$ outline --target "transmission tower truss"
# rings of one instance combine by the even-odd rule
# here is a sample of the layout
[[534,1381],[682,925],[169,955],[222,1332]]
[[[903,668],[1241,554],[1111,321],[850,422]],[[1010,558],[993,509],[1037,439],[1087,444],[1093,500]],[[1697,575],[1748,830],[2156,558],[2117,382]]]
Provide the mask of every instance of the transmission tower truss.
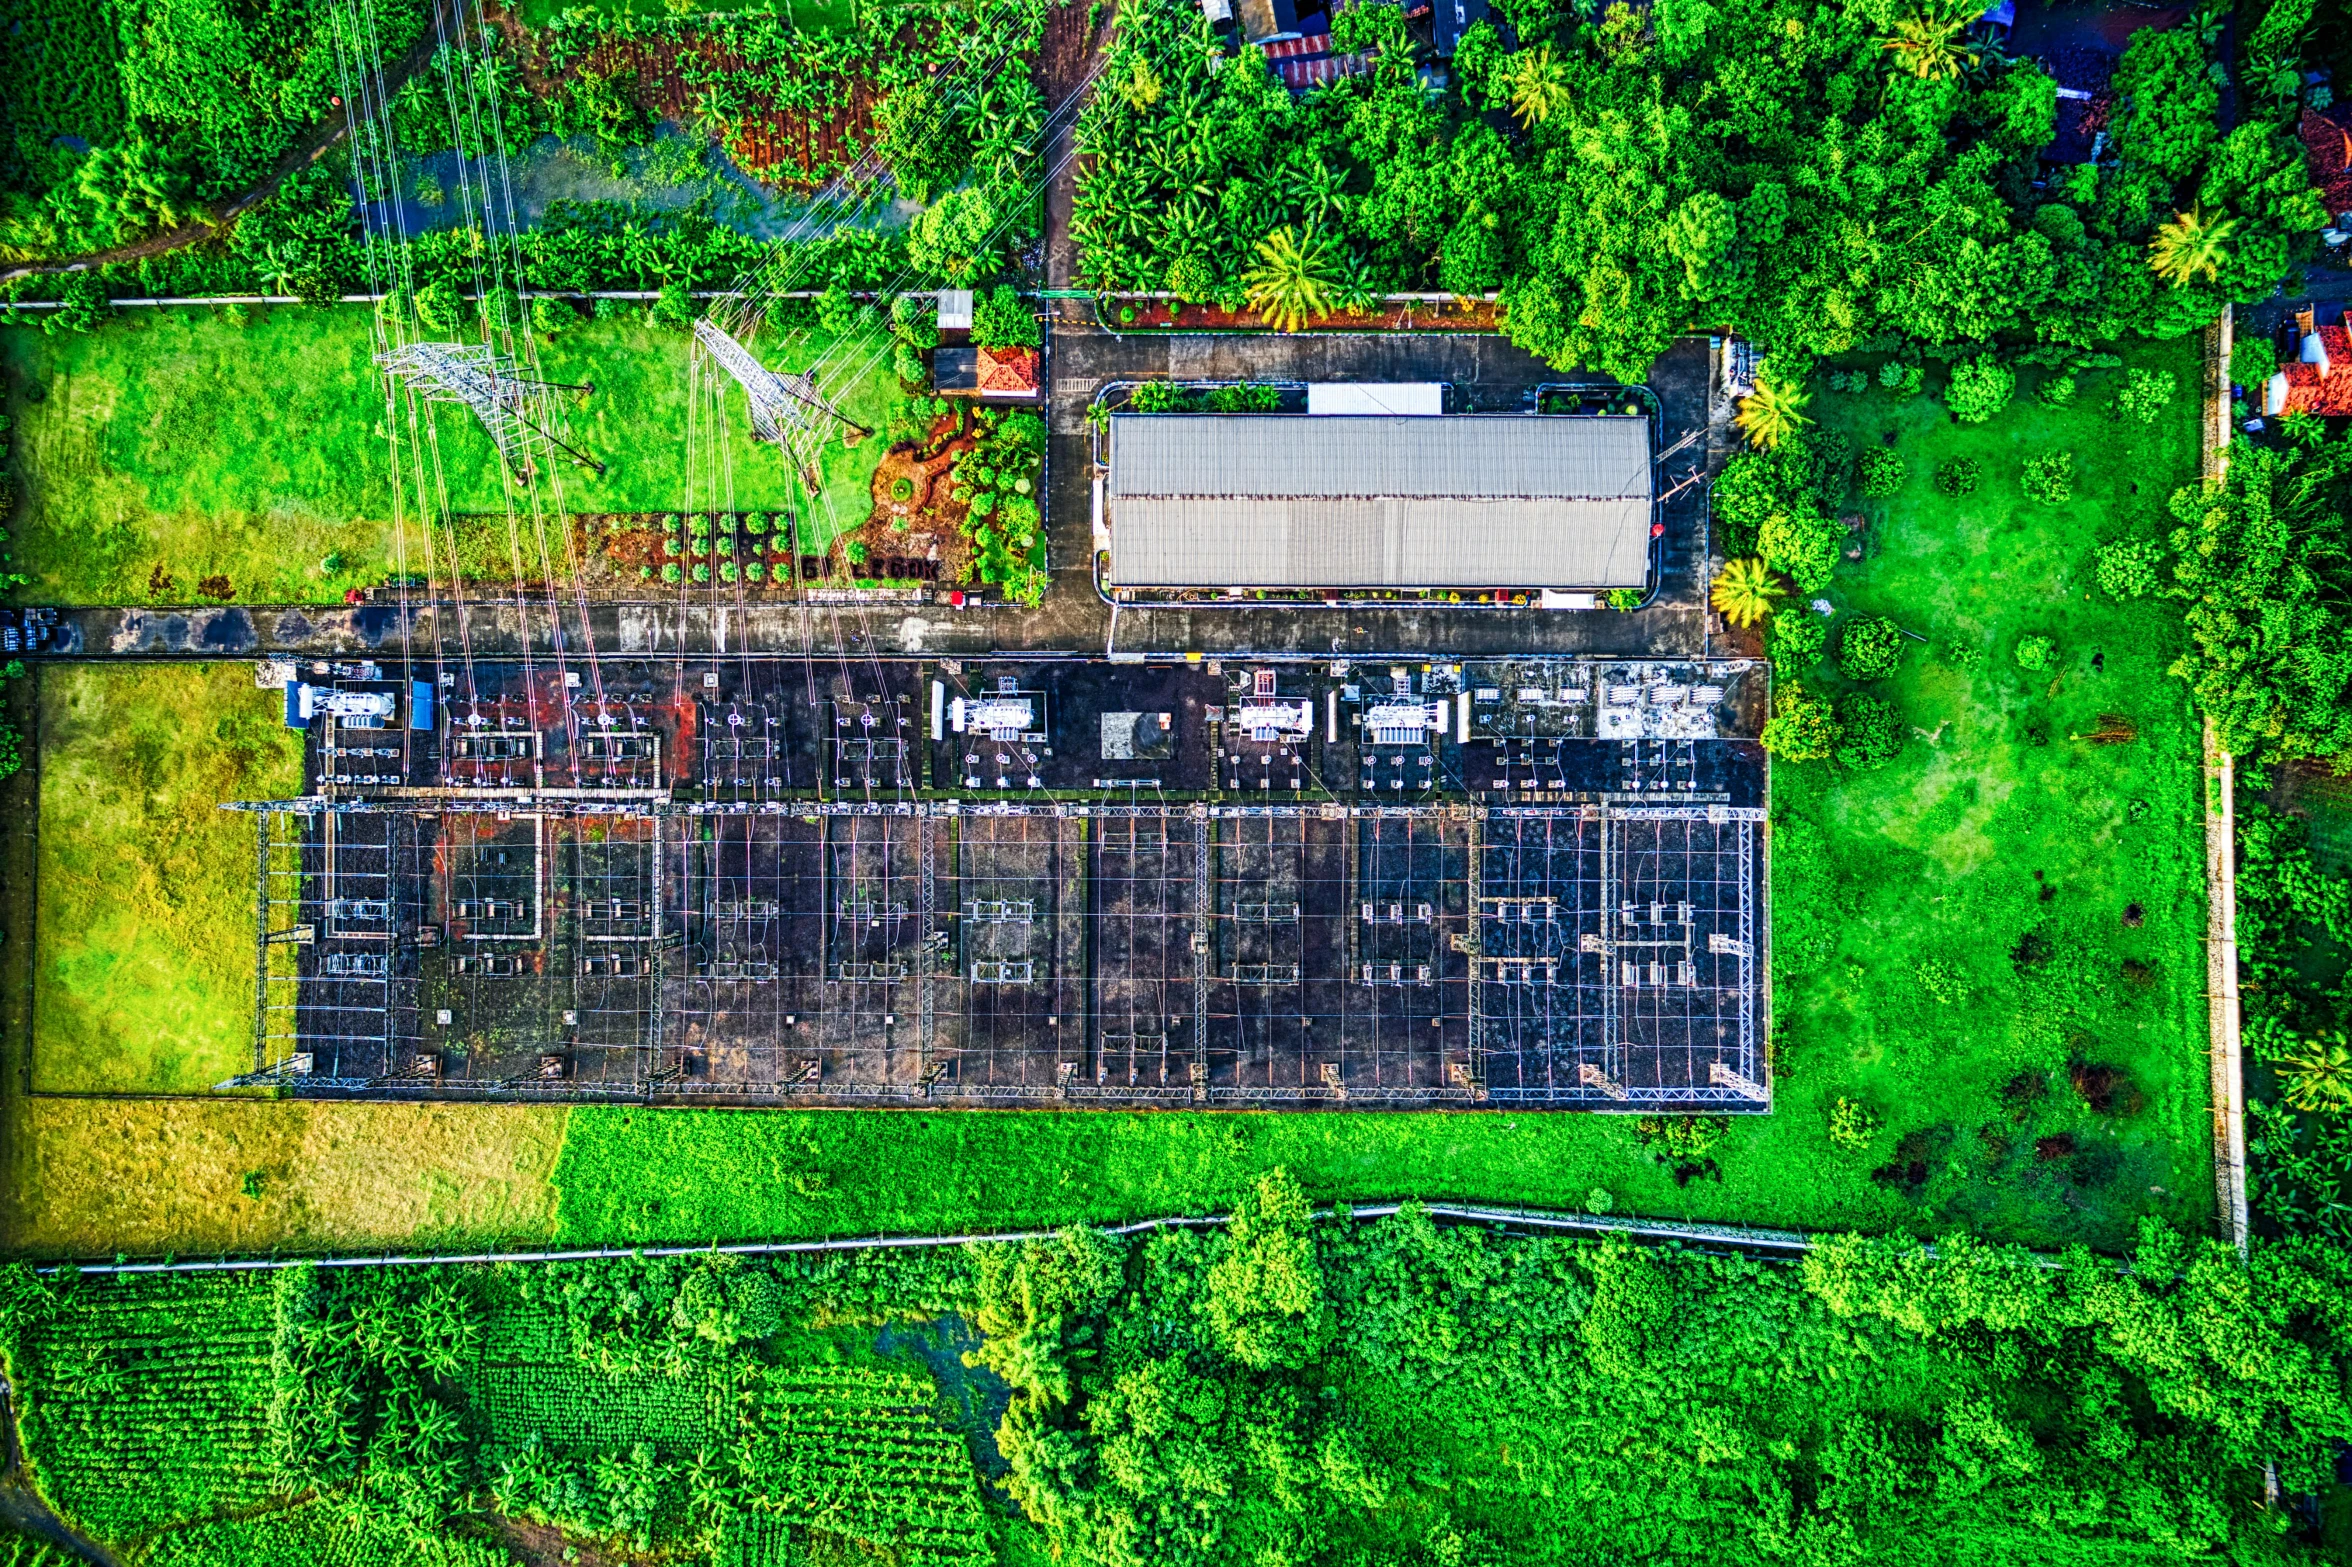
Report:
[[528,477],[533,471],[533,457],[550,449],[601,474],[603,467],[550,433],[544,405],[552,389],[589,390],[520,376],[513,361],[487,345],[419,342],[375,356],[377,365],[391,377],[421,390],[429,400],[462,404],[472,409],[512,470]]
[[781,375],[768,369],[741,343],[707,318],[696,322],[695,337],[746,392],[755,436],[777,444],[813,491],[822,484],[815,457],[837,425],[850,440],[872,435],[872,430],[851,420],[819,392],[812,372]]

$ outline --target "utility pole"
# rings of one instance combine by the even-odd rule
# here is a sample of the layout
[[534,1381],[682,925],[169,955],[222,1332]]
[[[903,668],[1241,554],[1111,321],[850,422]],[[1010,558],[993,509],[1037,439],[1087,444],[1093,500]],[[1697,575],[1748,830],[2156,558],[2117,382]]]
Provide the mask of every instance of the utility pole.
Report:
[[696,322],[695,338],[742,387],[747,395],[755,436],[778,444],[812,493],[822,487],[822,477],[815,458],[837,424],[852,441],[873,435],[872,429],[853,421],[818,391],[813,372],[781,375],[767,369],[747,348],[707,318]]
[[462,403],[474,411],[512,470],[526,479],[534,476],[533,453],[544,446],[603,476],[606,467],[562,440],[532,416],[545,393],[562,390],[593,392],[592,384],[557,383],[522,377],[511,360],[487,345],[419,342],[376,356],[378,366],[395,379],[422,390],[429,401]]

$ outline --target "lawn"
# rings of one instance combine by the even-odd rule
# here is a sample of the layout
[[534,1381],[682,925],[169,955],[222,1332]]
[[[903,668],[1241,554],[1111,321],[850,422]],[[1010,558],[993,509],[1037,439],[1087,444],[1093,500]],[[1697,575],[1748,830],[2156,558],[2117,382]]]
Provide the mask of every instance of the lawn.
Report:
[[252,1065],[255,829],[252,817],[218,809],[223,801],[292,795],[301,789],[299,744],[283,726],[280,693],[255,689],[251,665],[42,665],[38,672],[39,800],[32,1082],[37,1091],[200,1091]]
[[[2182,392],[2152,426],[2128,422],[2108,407],[2124,373],[2086,374],[2073,407],[2041,407],[2030,371],[2014,404],[1986,425],[1958,425],[1932,399],[1819,393],[1810,411],[1861,446],[1887,441],[1910,465],[1903,491],[1868,508],[1864,561],[1841,569],[1830,593],[1841,613],[1883,614],[1915,634],[1895,675],[1872,688],[1894,704],[1911,738],[1891,766],[1857,775],[1819,764],[1774,769],[1776,1101],[1770,1138],[1786,1143],[1782,1177],[1848,1209],[2008,1233],[2075,1233],[2113,1242],[2143,1210],[2185,1226],[2208,1222],[2212,1199],[2202,946],[2205,913],[2198,725],[2182,684],[2164,673],[2181,640],[2175,613],[2152,601],[2117,603],[2094,586],[2093,549],[2112,538],[2160,536],[2169,492],[2197,477],[2196,343],[2134,348],[2130,365],[2174,371]],[[1855,1098],[1886,1123],[1865,1155],[1833,1155],[1820,1135],[1839,1096]],[[2017,483],[2026,459],[2061,449],[2075,455],[2074,496],[2059,506],[2029,501]],[[1980,464],[1982,487],[1958,500],[1937,493],[1933,471],[1955,457]],[[2019,641],[2051,637],[2056,656],[2039,671],[2020,667]],[[2112,715],[2136,738],[2107,745],[2084,740]],[[1827,665],[1812,684],[1848,691]]]
[[[212,578],[243,602],[328,602],[400,570],[424,572],[425,544],[412,522],[405,542],[394,537],[388,439],[365,307],[257,310],[241,327],[214,309],[138,310],[88,335],[0,330],[0,353],[23,493],[13,526],[17,567],[28,574],[27,598],[56,603],[193,602]],[[567,464],[557,470],[562,503],[578,511],[669,511],[686,503],[688,339],[632,313],[619,320],[580,323],[541,346],[546,377],[596,387],[567,410],[570,442],[608,466],[602,478]],[[730,390],[724,455],[705,446],[702,467],[727,476],[719,502],[745,510],[788,510],[795,485],[776,450],[752,441],[739,394]],[[504,514],[502,467],[487,437],[461,408],[436,410],[440,480],[453,512]],[[879,448],[871,443],[826,454],[825,490],[843,527],[864,519],[866,482]],[[857,419],[880,426],[896,393],[884,366],[850,388],[828,387]],[[407,516],[417,516],[414,472],[409,474]],[[819,335],[806,352],[821,355],[831,345]]]

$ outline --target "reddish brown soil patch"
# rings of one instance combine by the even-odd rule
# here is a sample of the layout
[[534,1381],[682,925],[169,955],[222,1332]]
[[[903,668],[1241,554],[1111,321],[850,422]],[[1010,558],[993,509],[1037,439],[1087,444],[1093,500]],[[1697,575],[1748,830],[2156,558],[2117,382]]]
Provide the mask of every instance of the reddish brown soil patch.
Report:
[[2297,130],[2306,151],[2307,164],[2313,184],[2319,188],[2331,213],[2352,208],[2352,103],[2331,106],[2327,111],[2304,109]]
[[[824,110],[782,109],[761,98],[730,119],[725,140],[730,154],[747,173],[793,188],[812,188],[856,161],[870,136],[872,112],[881,97],[865,79],[847,73],[811,87],[809,102],[828,106]],[[554,70],[542,38],[501,9],[488,14],[518,60],[526,87],[540,97],[552,96],[569,77],[582,69],[627,71],[636,77],[633,99],[649,113],[681,125],[693,124],[697,90],[688,80],[690,60],[706,80],[712,72],[743,81],[757,78],[749,63],[716,32],[695,37],[606,40],[565,70]],[[916,48],[927,23],[911,22],[896,36],[900,48]]]
[[2034,1146],[2037,1160],[2044,1162],[2055,1162],[2071,1156],[2075,1152],[2076,1144],[2075,1139],[2071,1133],[2059,1133],[2037,1139]]
[[2078,1058],[2068,1064],[2069,1081],[2090,1110],[2099,1115],[2133,1116],[2144,1106],[2144,1097],[2125,1072],[2111,1065],[2091,1063]]
[[[871,483],[872,509],[864,524],[837,540],[833,558],[836,570],[856,579],[906,579],[955,582],[972,550],[963,530],[968,508],[950,496],[950,472],[957,457],[977,445],[977,432],[968,408],[960,405],[934,421],[921,444],[902,441],[892,446],[879,461]],[[846,546],[853,538],[867,546],[868,560],[854,567],[847,565]],[[902,498],[895,491],[903,479],[909,492]]]
[[1050,109],[1059,109],[1085,83],[1095,58],[1097,40],[1107,37],[1116,19],[1116,4],[1104,4],[1098,14],[1091,6],[1058,5],[1048,8],[1043,48],[1036,74]]
[[[872,112],[880,97],[864,79],[844,74],[810,94],[812,101],[832,106],[823,111],[754,108],[730,118],[726,140],[729,154],[749,173],[788,184],[818,183],[851,164],[871,133]],[[585,62],[592,69],[618,68],[636,74],[635,98],[647,111],[680,124],[691,124],[698,92],[687,79],[690,59],[704,71],[741,79],[752,74],[746,61],[717,36],[689,39],[633,39],[603,43]],[[913,44],[912,28],[900,34],[901,44]]]

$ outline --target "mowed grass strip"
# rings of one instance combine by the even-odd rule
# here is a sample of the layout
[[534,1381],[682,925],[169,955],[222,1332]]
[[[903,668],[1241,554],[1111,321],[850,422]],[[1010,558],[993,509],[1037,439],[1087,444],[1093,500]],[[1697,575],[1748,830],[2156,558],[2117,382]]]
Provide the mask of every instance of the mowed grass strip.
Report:
[[36,1091],[198,1092],[252,1066],[255,944],[255,820],[220,808],[226,800],[283,798],[301,790],[300,745],[284,726],[280,693],[256,689],[250,664],[212,665],[43,665],[38,667],[39,793],[32,1083]]
[[[23,496],[14,521],[16,559],[34,601],[65,603],[191,602],[223,590],[241,602],[329,602],[398,573],[445,578],[448,562],[420,524],[444,496],[451,512],[518,517],[517,545],[534,576],[566,567],[552,508],[586,512],[672,512],[689,504],[775,512],[795,509],[797,484],[775,448],[752,440],[741,393],[723,381],[694,414],[695,478],[688,483],[690,339],[633,309],[614,321],[586,320],[540,343],[541,371],[549,380],[593,385],[593,393],[565,395],[566,440],[607,466],[602,477],[565,462],[550,464],[535,514],[529,494],[510,484],[487,436],[464,408],[437,407],[430,441],[410,442],[402,411],[400,518],[394,526],[393,449],[368,306],[257,309],[243,326],[212,307],[131,311],[88,335],[0,330],[0,356]],[[825,389],[856,420],[881,427],[896,394],[874,346],[832,354],[832,339],[815,332],[792,346],[794,360],[840,365]],[[865,519],[877,443],[828,449],[822,461],[825,499],[806,534],[810,548]]]
[[59,1258],[234,1252],[380,1250],[415,1246],[448,1250],[533,1245],[551,1236],[555,1215],[551,1175],[569,1111],[561,1106],[301,1102],[254,1100],[112,1100],[36,1097],[12,1102],[4,1235],[10,1253]]

